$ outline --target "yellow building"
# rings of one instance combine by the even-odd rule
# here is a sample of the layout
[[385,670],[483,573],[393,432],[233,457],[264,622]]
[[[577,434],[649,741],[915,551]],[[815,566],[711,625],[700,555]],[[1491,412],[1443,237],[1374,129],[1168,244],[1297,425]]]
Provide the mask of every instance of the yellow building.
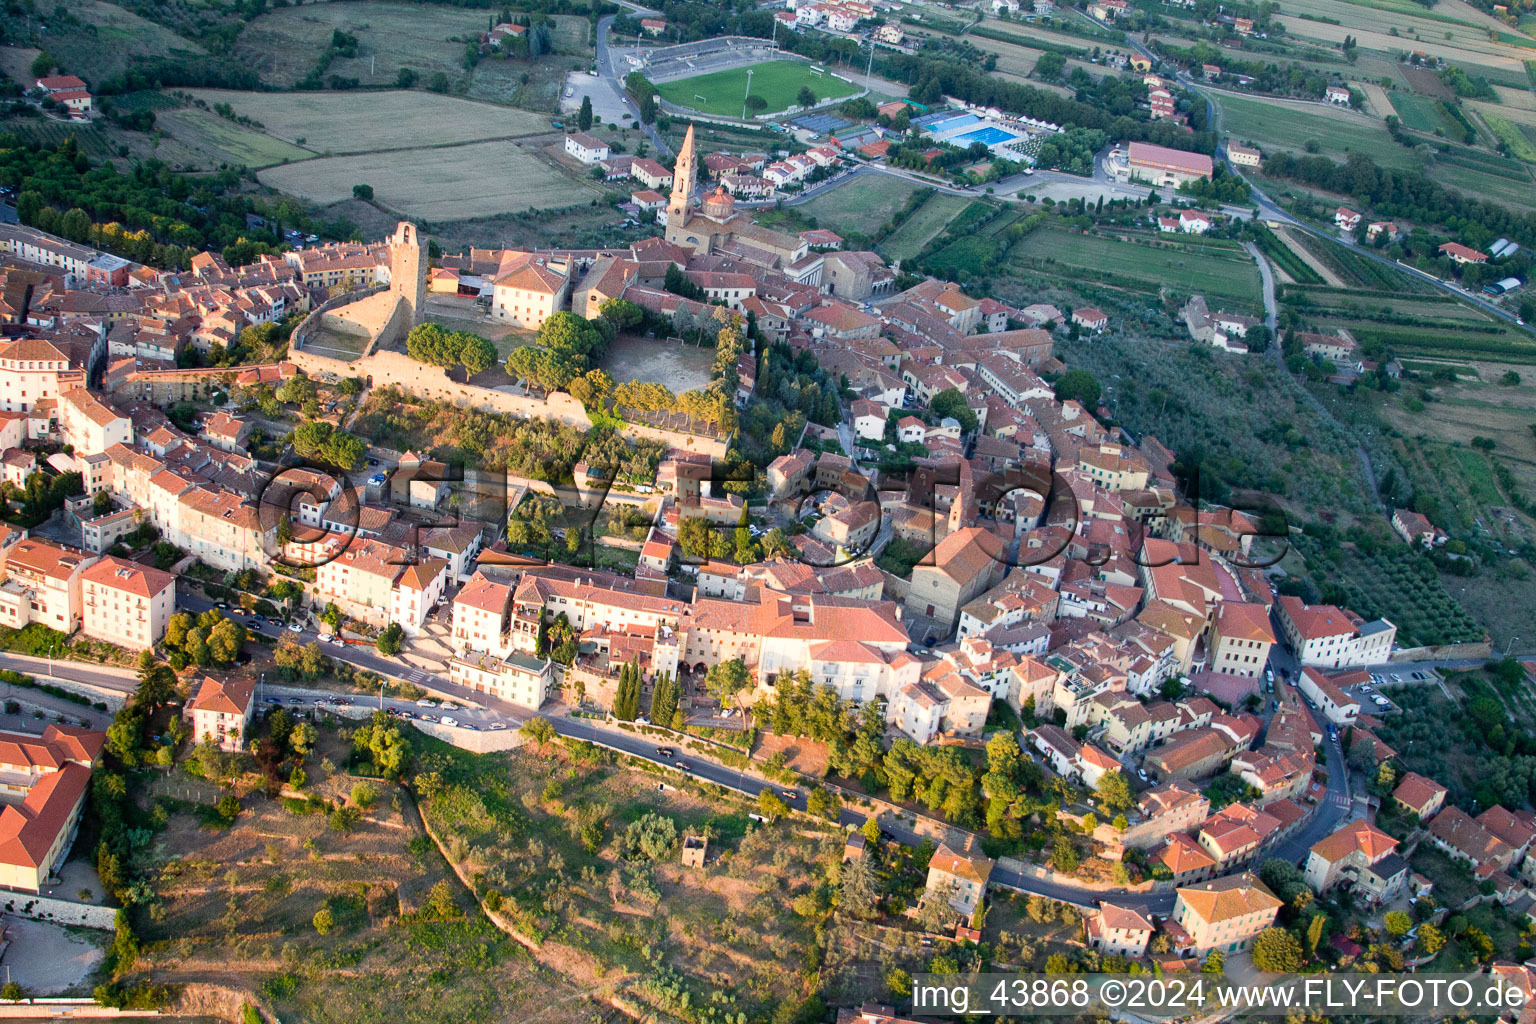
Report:
[[1189,936],[1191,951],[1201,955],[1216,949],[1228,954],[1243,950],[1257,934],[1273,924],[1281,902],[1249,871],[1205,882],[1197,886],[1179,888],[1172,917]]

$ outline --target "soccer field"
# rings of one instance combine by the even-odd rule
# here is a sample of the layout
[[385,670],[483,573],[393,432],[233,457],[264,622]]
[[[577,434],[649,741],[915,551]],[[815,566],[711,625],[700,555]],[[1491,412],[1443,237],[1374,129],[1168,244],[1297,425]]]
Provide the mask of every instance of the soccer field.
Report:
[[754,113],[777,113],[795,105],[801,86],[809,87],[819,100],[847,97],[860,91],[857,86],[832,76],[830,72],[814,73],[816,66],[798,61],[779,60],[761,63],[653,85],[662,98],[673,104],[705,113],[741,117],[747,89],[747,71],[752,72],[751,93],[766,101],[766,107]]

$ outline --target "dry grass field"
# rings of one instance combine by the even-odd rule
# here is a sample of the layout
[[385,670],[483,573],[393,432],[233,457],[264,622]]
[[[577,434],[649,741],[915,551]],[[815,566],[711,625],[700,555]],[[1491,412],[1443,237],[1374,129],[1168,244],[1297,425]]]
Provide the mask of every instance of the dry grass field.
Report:
[[454,7],[369,1],[360,3],[324,3],[271,9],[247,25],[238,39],[236,53],[275,85],[289,85],[305,76],[315,65],[331,42],[333,30],[339,29],[358,38],[357,57],[334,60],[326,73],[357,78],[364,86],[393,83],[400,68],[409,67],[425,78],[440,70],[453,76],[461,74],[466,40],[476,37],[487,28],[484,11]]
[[999,41],[978,36],[967,36],[966,41],[979,49],[998,54],[996,70],[1001,73],[1022,77],[1027,77],[1032,71],[1043,51],[1031,48],[1024,44],[1022,40],[1017,44]]
[[[373,782],[380,798],[350,833],[328,828],[328,814],[248,792],[233,827],[205,828],[195,806],[163,802],[166,797],[212,803],[219,788],[177,772],[140,797],[171,811],[154,839],[156,914],[147,931],[142,965],[157,982],[210,981],[262,991],[285,1020],[317,1024],[421,1024],[446,1020],[542,1020],[555,1024],[584,1020],[581,993],[487,923],[427,838],[409,797],[387,783]],[[349,749],[336,732],[321,730],[321,747],[307,766],[310,792],[334,805],[347,803],[354,780],[344,771]],[[445,886],[455,910],[446,915],[428,909],[433,886]],[[321,907],[330,909],[335,927],[320,935],[311,920]]]
[[282,140],[242,126],[194,106],[158,112],[156,127],[183,144],[200,158],[199,163],[205,166],[215,166],[225,163],[260,168],[282,163],[302,161],[315,156],[313,152]]
[[[814,893],[842,849],[839,834],[830,826],[813,832],[803,820],[760,826],[747,819],[747,799],[713,797],[669,772],[667,792],[658,792],[656,775],[606,763],[606,756],[572,752],[557,743],[547,756],[528,746],[500,755],[476,757],[435,744],[423,749],[420,767],[437,773],[442,785],[422,807],[424,817],[452,849],[461,868],[504,896],[505,913],[527,932],[546,936],[546,954],[559,950],[573,980],[599,976],[663,1020],[677,1016],[678,1004],[665,991],[679,985],[702,1007],[719,995],[729,1019],[770,1020],[775,1003],[803,997],[816,938],[814,923],[797,912],[800,898]],[[653,860],[625,843],[631,825],[649,813],[671,821],[679,841],[686,834],[711,836],[704,869],[683,869],[674,847]]]
[[578,181],[547,163],[536,149],[502,140],[454,146],[400,150],[316,159],[267,169],[259,175],[262,184],[325,206],[351,198],[353,185],[365,182],[374,188],[376,203],[402,214],[430,221],[464,220],[520,210],[564,207],[588,201],[600,194],[590,184]]
[[283,93],[251,93],[221,90],[187,90],[210,105],[229,102],[238,113],[259,121],[267,135],[325,154],[348,154],[460,144],[469,142],[525,136],[550,129],[544,115],[419,91]]
[[[1336,47],[1348,35],[1353,36],[1361,48],[1391,54],[1405,49],[1405,40],[1415,42],[1413,47],[1467,69],[1470,74],[1498,73],[1503,77],[1523,78],[1525,74],[1523,61],[1530,58],[1534,51],[1517,46],[1490,40],[1485,29],[1384,13],[1370,18],[1362,28],[1360,20],[1342,19],[1342,24],[1329,24],[1281,14],[1278,19],[1292,38],[1319,42]],[[1403,25],[1411,23],[1421,29],[1416,41],[1413,33],[1403,31]],[[1399,36],[1391,35],[1384,21],[1399,25]]]

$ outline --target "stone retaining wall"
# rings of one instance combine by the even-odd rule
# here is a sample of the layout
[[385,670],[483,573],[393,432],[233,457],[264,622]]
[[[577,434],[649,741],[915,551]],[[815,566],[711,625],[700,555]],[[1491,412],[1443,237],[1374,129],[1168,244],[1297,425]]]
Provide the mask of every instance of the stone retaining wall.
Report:
[[117,908],[77,902],[64,899],[21,892],[4,892],[0,899],[0,911],[9,914],[62,924],[108,930],[115,930]]

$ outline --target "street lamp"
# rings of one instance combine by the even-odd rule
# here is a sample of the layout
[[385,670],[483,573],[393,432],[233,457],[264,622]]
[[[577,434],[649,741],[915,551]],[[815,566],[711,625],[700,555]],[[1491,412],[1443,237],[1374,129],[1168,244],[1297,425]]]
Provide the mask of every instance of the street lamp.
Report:
[[746,71],[747,80],[746,85],[746,89],[744,93],[744,98],[742,119],[747,120],[747,105],[746,101],[750,96],[750,88],[753,69],[749,68]]

